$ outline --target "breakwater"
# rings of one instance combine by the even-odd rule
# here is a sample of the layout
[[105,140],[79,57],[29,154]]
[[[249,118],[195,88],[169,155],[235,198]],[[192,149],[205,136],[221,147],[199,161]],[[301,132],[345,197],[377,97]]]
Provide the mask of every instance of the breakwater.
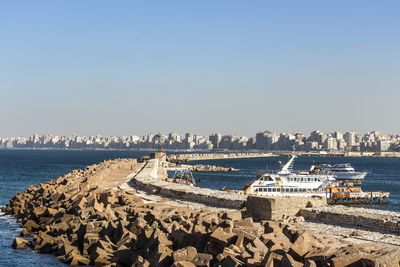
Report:
[[[29,187],[23,192],[17,194],[3,210],[14,215],[23,226],[22,236],[33,235],[33,241],[17,238],[14,243],[15,248],[32,248],[43,253],[54,253],[64,262],[72,265],[81,264],[88,264],[116,266],[211,266],[238,266],[242,265],[265,266],[273,263],[280,264],[289,263],[293,266],[306,264],[310,266],[320,265],[343,266],[349,264],[383,264],[391,267],[394,259],[398,261],[398,247],[370,243],[356,244],[338,239],[332,236],[322,236],[305,230],[298,225],[272,221],[256,221],[243,210],[230,209],[223,211],[215,212],[206,208],[200,209],[183,208],[160,201],[152,204],[135,194],[138,180],[142,181],[144,187],[148,186],[151,194],[161,194],[172,190],[161,191],[172,184],[162,180],[166,177],[163,163],[156,159],[140,163],[135,160],[119,159],[90,166],[82,170],[77,170],[47,183]],[[191,187],[185,186],[182,193],[173,194],[173,198],[183,198],[190,195]],[[161,180],[160,190],[151,187],[153,180]],[[215,197],[220,197],[219,191],[214,191]]]
[[235,209],[239,209],[244,206],[247,196],[238,194],[237,193],[223,192],[209,189],[190,186],[182,184],[173,183],[166,181],[167,175],[166,173],[160,173],[157,171],[161,162],[155,158],[144,163],[143,170],[139,173],[131,177],[129,184],[134,184],[142,189],[166,196],[175,197],[191,201],[198,202],[217,207],[222,207]]
[[169,171],[173,171],[181,169],[185,169],[192,172],[237,172],[241,170],[230,167],[224,167],[213,165],[206,165],[198,164],[194,165],[182,164],[169,163],[167,167],[168,172]]
[[199,153],[177,154],[171,154],[167,156],[167,161],[174,162],[182,162],[202,160],[228,159],[239,158],[249,158],[264,157],[268,157],[275,156],[271,153],[263,153],[259,152],[261,153]]

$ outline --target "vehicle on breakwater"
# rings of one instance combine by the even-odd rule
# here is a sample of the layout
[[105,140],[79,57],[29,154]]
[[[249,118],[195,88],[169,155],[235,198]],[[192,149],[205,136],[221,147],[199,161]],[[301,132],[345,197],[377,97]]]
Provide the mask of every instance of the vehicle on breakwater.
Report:
[[257,178],[246,183],[243,188],[243,193],[248,195],[267,196],[280,196],[285,197],[289,196],[306,197],[327,197],[328,204],[382,204],[386,203],[390,193],[386,192],[363,192],[361,189],[362,182],[367,173],[365,172],[356,172],[350,164],[337,164],[333,166],[327,164],[319,166],[311,166],[310,170],[293,170],[293,164],[296,157],[293,155],[287,163],[279,170],[262,170],[257,174]]
[[198,180],[195,180],[192,174],[192,172],[187,169],[183,168],[179,168],[181,169],[177,169],[174,174],[172,180],[172,182],[176,183],[183,184],[191,186],[198,187],[197,183],[199,182],[199,178]]

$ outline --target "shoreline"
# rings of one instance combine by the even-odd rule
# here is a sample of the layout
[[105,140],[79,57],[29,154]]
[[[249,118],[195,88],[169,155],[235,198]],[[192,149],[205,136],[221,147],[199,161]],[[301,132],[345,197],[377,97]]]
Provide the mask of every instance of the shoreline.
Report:
[[[311,152],[297,151],[276,151],[254,150],[229,150],[223,151],[195,149],[190,150],[184,149],[185,150],[175,149],[162,149],[169,154],[178,153],[179,155],[194,154],[198,153],[207,154],[219,154],[223,155],[240,153],[241,154],[271,154],[271,156],[285,156],[294,155],[306,157],[333,157],[356,158],[400,158],[400,152],[359,152],[337,153],[333,153],[321,151],[322,153]],[[138,152],[157,152],[157,149],[121,149],[109,148],[105,149],[99,148],[0,148],[0,151],[115,151]],[[240,158],[245,158],[247,157],[237,157]],[[251,156],[247,158],[253,157]]]

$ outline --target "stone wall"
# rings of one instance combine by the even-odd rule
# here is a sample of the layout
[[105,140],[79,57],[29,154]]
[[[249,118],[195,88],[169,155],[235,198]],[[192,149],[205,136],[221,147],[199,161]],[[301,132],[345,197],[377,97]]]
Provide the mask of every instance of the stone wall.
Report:
[[393,233],[400,233],[400,213],[387,211],[363,208],[356,208],[337,205],[339,206],[331,206],[315,208],[305,208],[300,211],[300,213],[306,220],[315,221],[320,221],[331,224],[347,225],[365,227],[365,228]]
[[299,211],[303,208],[308,207],[318,207],[326,205],[326,198],[322,197],[268,197],[252,196],[248,196],[246,204],[246,211],[248,215],[258,219],[271,220],[280,220],[284,216],[293,216],[298,215]]

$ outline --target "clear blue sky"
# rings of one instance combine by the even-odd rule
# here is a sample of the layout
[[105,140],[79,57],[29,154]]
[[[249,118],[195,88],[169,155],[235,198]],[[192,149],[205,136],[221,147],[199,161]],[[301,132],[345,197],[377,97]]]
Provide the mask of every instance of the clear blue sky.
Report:
[[203,134],[218,132],[252,136],[258,131],[267,129],[278,131],[309,133],[312,129],[366,132],[373,129],[400,133],[399,119],[400,109],[400,1],[158,1],[97,1],[2,1],[0,7],[0,136],[27,136],[33,133],[44,134],[119,135],[142,134],[153,132],[193,132]]

